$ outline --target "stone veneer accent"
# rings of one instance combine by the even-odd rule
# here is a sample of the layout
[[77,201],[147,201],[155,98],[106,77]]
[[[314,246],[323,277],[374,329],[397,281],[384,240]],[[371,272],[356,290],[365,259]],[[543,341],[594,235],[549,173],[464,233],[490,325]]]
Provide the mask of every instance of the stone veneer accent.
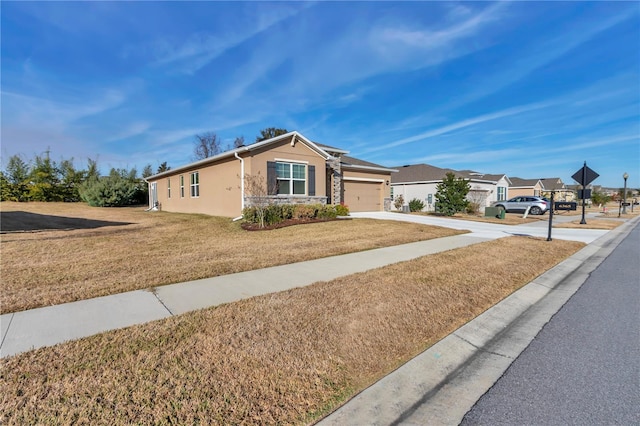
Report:
[[[278,196],[273,196],[259,197],[261,198],[258,203],[264,202],[266,204],[319,204],[326,205],[327,201],[327,197],[323,196],[290,196],[276,195]],[[253,199],[256,197],[247,196],[245,199],[245,207],[251,207],[253,204]]]
[[339,157],[331,157],[327,162],[332,172],[333,180],[333,194],[332,202],[335,206],[339,204],[343,201],[342,198],[342,180],[341,165]]

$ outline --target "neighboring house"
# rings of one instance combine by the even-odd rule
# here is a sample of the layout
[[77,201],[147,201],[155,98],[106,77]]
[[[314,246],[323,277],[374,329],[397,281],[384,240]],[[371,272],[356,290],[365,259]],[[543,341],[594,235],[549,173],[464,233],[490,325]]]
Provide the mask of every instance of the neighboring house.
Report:
[[173,212],[196,213],[239,218],[244,207],[251,205],[254,194],[249,193],[249,189],[245,182],[244,176],[262,176],[264,180],[264,191],[269,203],[310,203],[347,204],[352,211],[384,210],[385,204],[390,205],[390,186],[391,174],[394,170],[346,156],[348,151],[314,143],[296,131],[238,148],[148,177],[150,207]]
[[510,177],[511,184],[509,188],[509,198],[520,196],[542,196],[542,192],[544,188],[542,183],[540,179],[524,179],[516,177]]
[[560,178],[555,177],[553,178],[541,178],[540,180],[543,186],[543,190],[542,195],[550,199],[551,191],[555,191],[554,200],[557,201],[564,201],[571,202],[576,199],[576,195],[574,191],[566,186]]
[[478,204],[481,212],[494,201],[505,200],[508,196],[508,190],[510,183],[509,178],[503,174],[493,175],[467,170],[460,171],[449,169],[444,169],[425,164],[397,166],[398,173],[393,173],[391,182],[393,199],[401,194],[406,204],[413,199],[418,199],[424,202],[426,211],[434,211],[436,199],[437,186],[450,171],[457,177],[469,180],[470,190],[466,200]]

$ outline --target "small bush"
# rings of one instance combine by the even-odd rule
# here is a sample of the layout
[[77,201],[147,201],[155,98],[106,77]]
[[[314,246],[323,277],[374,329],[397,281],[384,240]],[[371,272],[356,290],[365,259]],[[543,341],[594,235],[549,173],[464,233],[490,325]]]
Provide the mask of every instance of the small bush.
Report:
[[[334,219],[338,216],[337,209],[333,206],[329,206],[321,204],[315,204],[311,205],[305,204],[273,204],[260,208],[254,206],[243,209],[243,219],[245,222],[259,224],[261,223],[261,214],[264,214],[264,226],[268,226],[275,225],[289,219],[309,220],[318,219]],[[344,207],[346,210],[348,215],[348,209]]]
[[404,205],[404,197],[401,195],[399,195],[395,198],[394,205],[397,210],[402,210],[402,206]]
[[341,203],[341,204],[335,206],[335,209],[337,216],[348,216],[349,214],[349,209],[347,205]]
[[303,204],[299,204],[295,206],[293,217],[295,219],[313,219],[316,215],[316,207],[312,205]]
[[335,219],[337,216],[337,209],[332,206],[324,205],[318,205],[317,210],[317,216],[315,216],[319,219]]
[[415,212],[422,211],[424,208],[424,203],[419,199],[415,198],[409,201],[409,209],[411,212]]
[[467,205],[467,210],[466,210],[468,214],[479,214],[480,212],[480,205],[479,203],[471,202]]

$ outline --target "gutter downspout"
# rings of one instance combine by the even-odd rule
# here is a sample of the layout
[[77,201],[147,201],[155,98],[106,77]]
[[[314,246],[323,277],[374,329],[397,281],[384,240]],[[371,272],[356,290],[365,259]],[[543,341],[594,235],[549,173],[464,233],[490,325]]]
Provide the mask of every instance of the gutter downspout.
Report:
[[[245,207],[245,191],[244,184],[245,178],[244,159],[239,156],[237,152],[234,152],[234,155],[241,163],[241,211],[243,211]],[[234,222],[239,220],[243,218],[242,213],[240,216],[233,219]]]

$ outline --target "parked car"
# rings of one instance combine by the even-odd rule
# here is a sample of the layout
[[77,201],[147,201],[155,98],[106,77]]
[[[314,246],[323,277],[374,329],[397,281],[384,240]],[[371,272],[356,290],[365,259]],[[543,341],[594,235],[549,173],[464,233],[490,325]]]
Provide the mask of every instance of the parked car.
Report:
[[507,212],[525,212],[528,207],[530,207],[529,212],[534,215],[543,215],[550,207],[550,203],[541,197],[535,196],[517,196],[505,201],[494,202],[492,206],[504,209]]

